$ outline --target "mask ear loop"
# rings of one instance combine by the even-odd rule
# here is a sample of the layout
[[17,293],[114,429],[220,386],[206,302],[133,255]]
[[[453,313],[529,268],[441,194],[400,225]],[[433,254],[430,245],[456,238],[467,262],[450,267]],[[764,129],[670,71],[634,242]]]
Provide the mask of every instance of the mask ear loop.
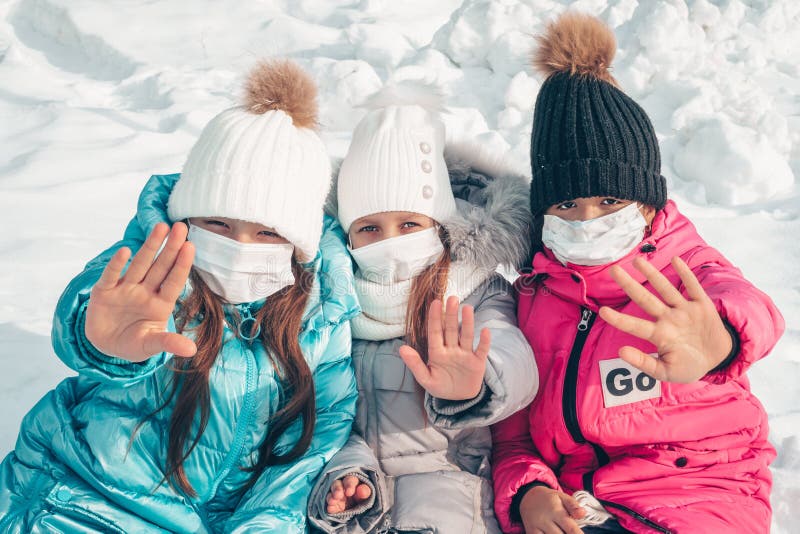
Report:
[[[648,237],[651,235],[652,231],[652,222],[646,224],[644,231],[644,237]],[[645,214],[641,213],[641,209],[645,206],[637,201],[637,208],[644,219],[644,215]]]

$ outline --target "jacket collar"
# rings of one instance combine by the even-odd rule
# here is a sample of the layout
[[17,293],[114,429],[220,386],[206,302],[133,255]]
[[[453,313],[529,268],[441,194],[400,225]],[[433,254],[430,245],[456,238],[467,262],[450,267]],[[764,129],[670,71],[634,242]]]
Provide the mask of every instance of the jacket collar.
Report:
[[638,282],[642,283],[647,280],[633,265],[633,260],[637,257],[642,257],[649,261],[657,270],[662,271],[667,267],[674,256],[681,256],[692,249],[706,245],[697,233],[695,228],[689,220],[679,212],[673,201],[668,201],[665,207],[656,214],[651,227],[651,233],[630,253],[614,263],[598,266],[562,265],[547,248],[535,256],[533,262],[533,272],[525,277],[539,276],[550,291],[569,301],[596,311],[601,306],[606,305],[614,307],[624,304],[629,298],[610,276],[610,268],[614,265],[619,265]]

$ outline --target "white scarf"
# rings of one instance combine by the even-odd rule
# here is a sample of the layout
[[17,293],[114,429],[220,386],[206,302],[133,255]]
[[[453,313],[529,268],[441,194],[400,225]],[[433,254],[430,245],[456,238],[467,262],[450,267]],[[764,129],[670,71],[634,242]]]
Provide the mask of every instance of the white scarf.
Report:
[[[397,338],[405,335],[405,323],[409,296],[414,278],[391,284],[378,284],[365,279],[355,272],[355,288],[363,313],[351,319],[353,338],[375,341],[379,341]],[[444,296],[444,302],[450,296],[457,296],[461,302],[471,294],[494,272],[457,262],[451,264],[448,273],[447,289]]]

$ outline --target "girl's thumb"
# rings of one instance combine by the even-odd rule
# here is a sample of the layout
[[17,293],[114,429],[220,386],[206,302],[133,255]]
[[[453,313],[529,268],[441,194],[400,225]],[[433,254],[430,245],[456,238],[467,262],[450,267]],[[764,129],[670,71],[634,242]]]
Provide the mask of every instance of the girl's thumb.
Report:
[[565,508],[569,514],[573,519],[579,519],[585,516],[586,512],[582,505],[573,497],[567,494],[562,494],[561,497],[562,503]]
[[167,352],[179,357],[190,357],[195,355],[197,351],[196,345],[193,341],[186,337],[176,333],[166,332],[160,332],[149,335],[144,344],[145,351],[152,356],[161,352]]

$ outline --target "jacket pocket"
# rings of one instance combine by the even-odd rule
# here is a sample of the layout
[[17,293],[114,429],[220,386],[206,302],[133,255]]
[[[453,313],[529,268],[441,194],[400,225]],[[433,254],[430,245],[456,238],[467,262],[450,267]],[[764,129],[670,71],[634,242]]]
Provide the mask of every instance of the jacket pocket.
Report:
[[391,514],[392,532],[422,532],[428,534],[465,534],[500,533],[492,511],[492,488],[487,480],[463,471],[437,471],[433,472],[400,476],[395,479],[395,499]]
[[416,393],[422,389],[417,383],[413,375],[398,355],[384,353],[379,349],[375,356],[375,360],[372,368],[374,373],[373,378],[374,388],[378,390],[392,391],[410,393]]
[[43,532],[94,533],[130,534],[135,533],[166,533],[166,531],[128,511],[115,505],[76,476],[67,475],[61,478],[44,499],[49,513],[40,518],[36,524]]

